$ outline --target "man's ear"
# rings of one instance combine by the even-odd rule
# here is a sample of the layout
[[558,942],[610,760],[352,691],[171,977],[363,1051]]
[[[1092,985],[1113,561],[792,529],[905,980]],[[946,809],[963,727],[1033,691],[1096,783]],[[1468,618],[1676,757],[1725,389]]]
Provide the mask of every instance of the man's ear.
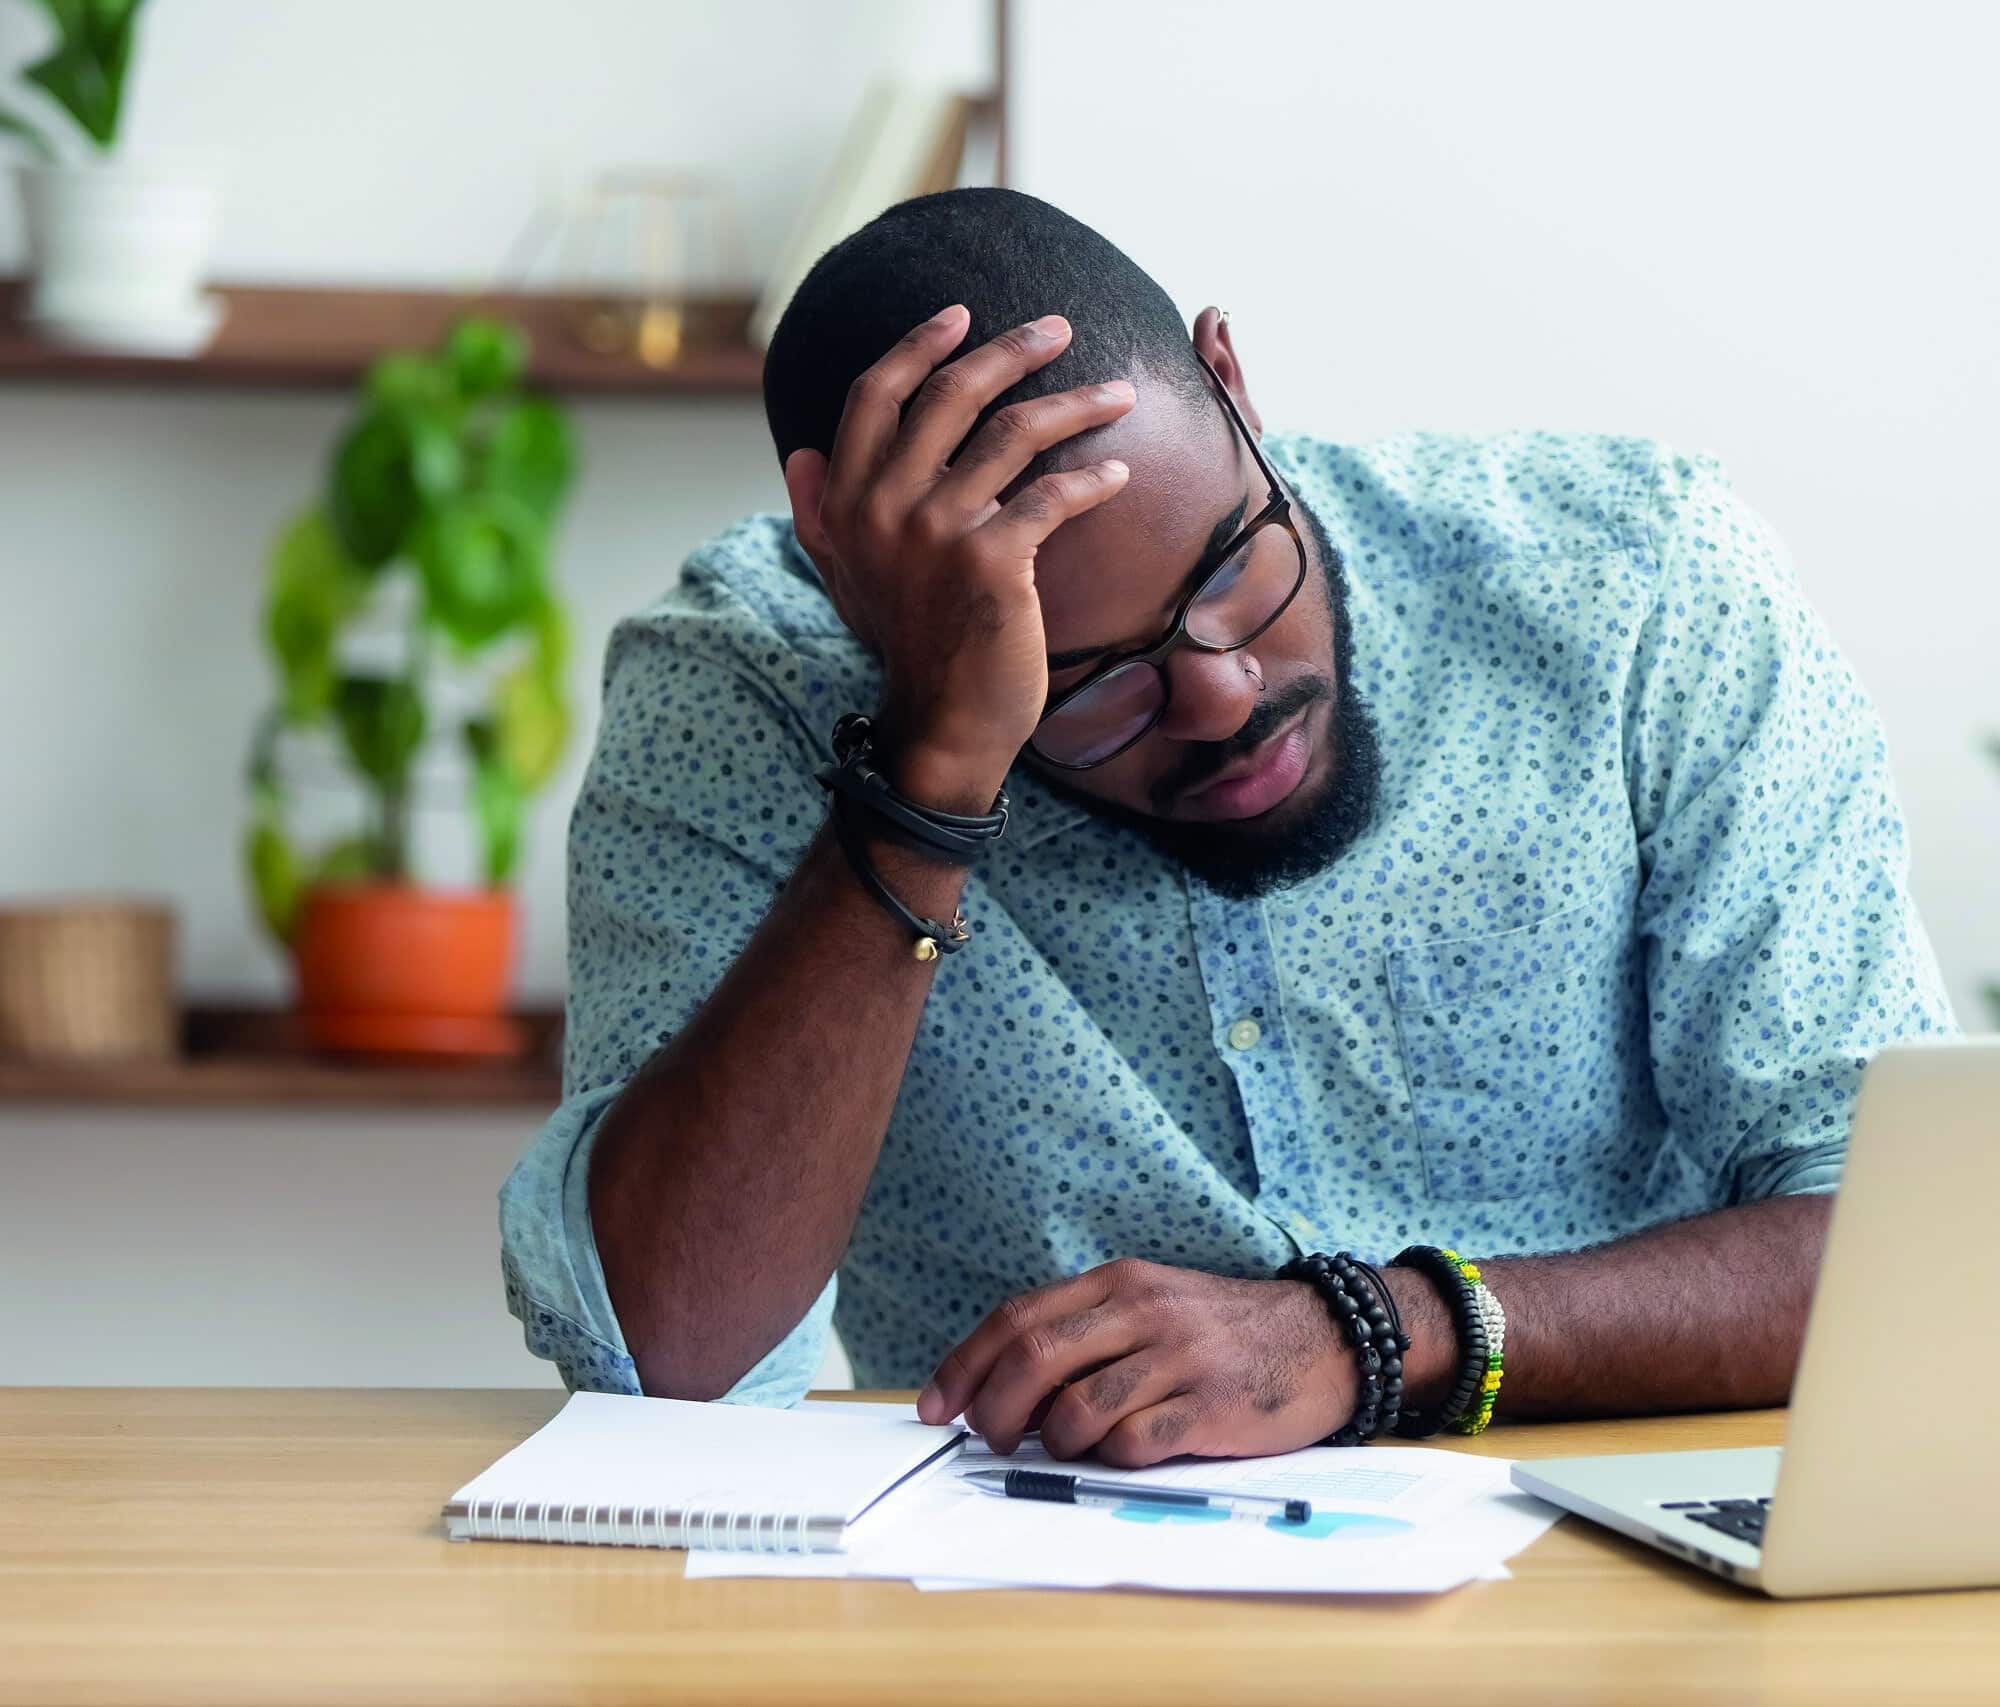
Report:
[[1261,437],[1263,430],[1261,418],[1249,395],[1241,363],[1234,350],[1227,311],[1211,305],[1202,310],[1194,323],[1192,343],[1226,386],[1250,429]]
[[823,573],[826,559],[833,553],[821,525],[819,511],[828,476],[827,458],[816,450],[800,447],[784,463],[783,474],[793,513],[795,531],[801,545]]

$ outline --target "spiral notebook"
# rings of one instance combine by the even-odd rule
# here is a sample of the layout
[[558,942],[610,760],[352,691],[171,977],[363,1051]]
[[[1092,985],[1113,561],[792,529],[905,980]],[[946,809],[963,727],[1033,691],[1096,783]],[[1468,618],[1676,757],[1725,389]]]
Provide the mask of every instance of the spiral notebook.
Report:
[[785,1553],[840,1551],[847,1527],[892,1489],[954,1448],[963,1431],[919,1423],[909,1412],[868,1405],[815,1405],[798,1410],[576,1393],[548,1424],[456,1492],[442,1510],[451,1540],[516,1540]]

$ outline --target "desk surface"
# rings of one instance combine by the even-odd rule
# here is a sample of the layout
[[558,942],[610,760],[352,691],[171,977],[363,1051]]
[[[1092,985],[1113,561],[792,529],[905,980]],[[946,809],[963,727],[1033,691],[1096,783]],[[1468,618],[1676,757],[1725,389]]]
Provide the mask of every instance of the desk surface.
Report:
[[[1447,1596],[1374,1601],[1005,1591],[919,1594],[904,1583],[682,1579],[680,1555],[583,1547],[447,1544],[436,1516],[442,1498],[552,1414],[562,1395],[547,1391],[0,1390],[0,1701],[593,1701],[1025,1703],[1342,1702],[2000,1700],[2000,1592],[1771,1604],[1571,1518],[1514,1561],[1515,1581],[1472,1584]],[[1500,1429],[1454,1448],[1522,1456],[1771,1443],[1781,1438],[1782,1412]]]

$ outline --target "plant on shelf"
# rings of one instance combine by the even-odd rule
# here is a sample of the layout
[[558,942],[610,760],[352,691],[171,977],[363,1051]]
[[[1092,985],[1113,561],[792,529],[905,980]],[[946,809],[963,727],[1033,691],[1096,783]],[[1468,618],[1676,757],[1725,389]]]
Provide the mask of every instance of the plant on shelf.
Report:
[[24,318],[43,338],[76,346],[167,355],[192,353],[206,344],[220,320],[221,305],[201,292],[203,270],[218,208],[214,187],[183,155],[176,163],[134,156],[120,146],[126,87],[134,59],[141,0],[35,0],[54,28],[44,52],[20,70],[20,92],[0,100],[0,135],[22,144],[30,158],[17,171],[32,284]]
[[[517,1040],[504,1018],[515,918],[507,887],[518,866],[524,805],[552,776],[567,740],[566,620],[547,578],[550,534],[571,481],[574,457],[566,415],[523,389],[527,344],[515,327],[479,316],[458,322],[435,353],[389,353],[366,374],[358,415],[336,441],[323,495],[282,528],[270,558],[264,634],[278,676],[279,700],[261,722],[251,749],[247,871],[263,921],[294,958],[308,1035],[326,1047],[457,1054],[503,1052]],[[485,886],[466,891],[426,888],[413,883],[412,811],[421,758],[439,758],[458,746]],[[285,754],[316,738],[333,743],[366,805],[359,830],[310,855],[289,830]]]
[[[20,75],[69,119],[86,147],[109,154],[117,139],[126,78],[134,47],[137,17],[144,0],[38,0],[55,25],[56,37],[47,54],[23,68]],[[54,165],[64,157],[56,141],[43,126],[10,104],[0,106],[0,132],[18,137],[43,161]]]

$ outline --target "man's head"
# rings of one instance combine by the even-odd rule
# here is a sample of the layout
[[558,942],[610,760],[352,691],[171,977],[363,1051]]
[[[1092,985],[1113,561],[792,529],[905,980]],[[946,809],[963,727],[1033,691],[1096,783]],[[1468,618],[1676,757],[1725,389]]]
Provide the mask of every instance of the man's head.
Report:
[[[1157,645],[1203,569],[1271,492],[1214,386],[1226,386],[1250,434],[1261,431],[1223,315],[1204,309],[1191,340],[1170,297],[1113,244],[1048,204],[1012,191],[961,189],[900,204],[825,254],[800,287],[774,334],[765,368],[765,405],[781,463],[801,447],[830,452],[851,382],[911,328],[950,302],[964,303],[971,319],[960,353],[1046,313],[1065,315],[1072,329],[1068,348],[989,404],[972,433],[1003,404],[1122,376],[1138,394],[1123,418],[1065,441],[1034,459],[1009,492],[1043,472],[1117,456],[1132,470],[1117,498],[1064,523],[1042,546],[1034,563],[1054,702],[1113,658]],[[1309,555],[1305,584],[1280,617],[1243,649],[1221,653],[1180,648],[1163,661],[1170,696],[1158,725],[1129,749],[1087,770],[1058,770],[1029,757],[1046,780],[1094,810],[1134,825],[1221,890],[1249,895],[1320,869],[1360,833],[1372,808],[1376,771],[1374,734],[1351,679],[1342,561],[1318,522],[1294,497],[1290,508]],[[1256,549],[1297,550],[1274,528]]]

